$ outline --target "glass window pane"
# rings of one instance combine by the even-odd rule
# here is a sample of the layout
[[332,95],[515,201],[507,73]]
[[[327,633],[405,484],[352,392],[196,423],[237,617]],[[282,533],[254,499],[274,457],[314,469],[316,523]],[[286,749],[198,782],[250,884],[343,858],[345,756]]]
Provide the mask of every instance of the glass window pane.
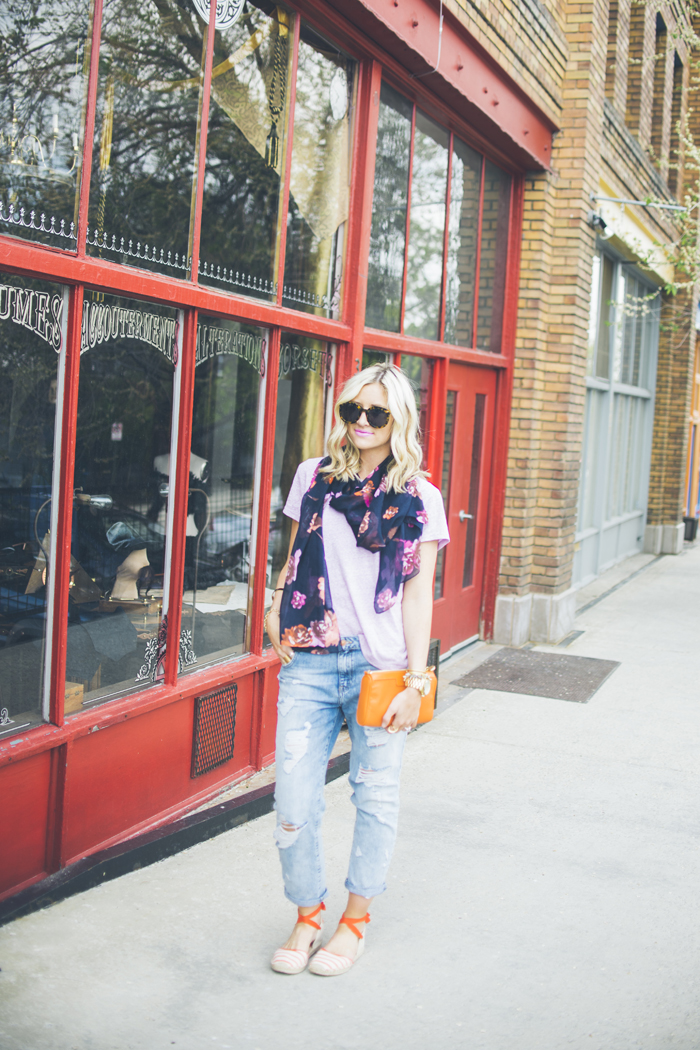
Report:
[[599,509],[598,486],[600,482],[601,448],[606,430],[607,416],[605,412],[607,394],[595,389],[588,389],[586,393],[586,402],[583,459],[580,489],[578,530],[582,531],[599,524]]
[[412,103],[386,84],[382,82],[377,140],[371,234],[368,267],[368,281],[366,307],[366,326],[383,330],[399,332],[403,284],[412,112]]
[[609,256],[603,254],[602,261],[602,268],[598,335],[595,368],[595,375],[600,378],[609,379],[610,375],[610,350],[612,334],[611,330],[614,269],[614,265]]
[[404,332],[409,335],[433,340],[438,339],[442,282],[447,175],[449,151],[449,133],[417,109],[412,170],[408,258],[404,318]]
[[430,423],[430,395],[432,384],[432,377],[433,361],[416,355],[402,354],[399,359],[399,365],[408,376],[414,389],[419,417],[420,439],[424,449],[424,456],[427,449],[427,435]]
[[299,48],[284,278],[283,303],[334,318],[340,318],[342,280],[346,227],[349,211],[350,176],[352,152],[352,118],[354,98],[355,63],[302,24]]
[[0,38],[3,42],[0,84],[0,231],[64,249],[75,249],[84,130],[85,98],[90,51],[91,25],[87,0],[47,0],[31,3],[21,0],[0,6]]
[[465,555],[462,587],[472,586],[473,580],[476,530],[478,522],[481,465],[486,401],[486,394],[476,394],[472,444],[472,449],[468,506],[467,528],[465,544]]
[[363,369],[375,364],[385,363],[393,360],[393,355],[387,352],[368,349],[363,349],[362,366]]
[[482,163],[482,157],[455,136],[453,148],[449,219],[445,322],[444,342],[470,347],[473,343],[473,326],[479,201]]
[[175,309],[147,303],[88,293],[84,306],[76,445],[74,506],[66,672],[67,713],[99,699],[141,688],[162,674],[163,638],[159,637],[166,571],[166,528],[170,472],[171,424],[174,369],[181,326]]
[[59,355],[65,336],[67,295],[60,286],[3,275],[0,291],[0,375],[0,598],[0,737],[41,719],[44,665],[46,653],[47,586],[50,569],[50,527],[52,507],[52,480]]
[[598,331],[600,310],[600,279],[601,257],[597,252],[593,257],[592,264],[589,321],[587,355],[587,375],[592,375],[594,371],[596,344],[596,339]]
[[103,21],[90,200],[88,253],[114,261],[181,277],[186,276],[190,251],[190,222],[204,45],[207,26],[185,1],[169,0],[105,0]]
[[249,0],[236,24],[216,32],[211,85],[211,99],[202,216],[200,280],[204,283],[267,299],[275,299],[278,250],[278,234],[281,182],[285,168],[289,96],[289,83],[292,55],[292,17],[282,8],[255,4]]
[[198,326],[191,447],[192,453],[186,539],[182,628],[190,631],[193,660],[187,668],[198,669],[205,663],[245,652],[249,594],[250,549],[252,533],[255,461],[261,381],[269,332],[228,320],[200,316]]
[[[334,359],[333,348],[324,342],[283,332],[281,342],[278,384],[268,564],[268,587],[274,587],[278,575],[287,558],[290,532],[290,519],[283,515],[283,510],[297,467],[306,459],[323,456],[332,408]],[[266,607],[271,602],[272,590],[267,590]]]
[[496,353],[501,351],[502,322],[507,258],[511,189],[512,177],[488,161],[485,162],[481,232],[478,312],[477,321],[477,348]]
[[[449,501],[453,456],[454,438],[455,410],[457,393],[453,390],[448,390],[446,400],[445,423],[442,470],[440,487],[446,512],[449,516]],[[434,599],[442,598],[444,585],[444,574],[445,546],[438,551],[434,587]]]

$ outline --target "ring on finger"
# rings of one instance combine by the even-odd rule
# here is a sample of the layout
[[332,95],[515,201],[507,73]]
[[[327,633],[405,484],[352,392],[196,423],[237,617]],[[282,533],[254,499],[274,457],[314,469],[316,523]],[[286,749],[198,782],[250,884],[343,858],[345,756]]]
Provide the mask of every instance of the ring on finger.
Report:
[[387,726],[387,732],[394,734],[398,732],[398,728],[392,725]]

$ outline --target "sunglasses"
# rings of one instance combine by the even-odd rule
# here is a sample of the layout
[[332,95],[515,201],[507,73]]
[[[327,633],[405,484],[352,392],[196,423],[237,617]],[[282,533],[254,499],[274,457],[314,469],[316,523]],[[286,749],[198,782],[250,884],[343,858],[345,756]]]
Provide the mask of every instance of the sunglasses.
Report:
[[350,401],[339,404],[338,411],[341,419],[345,422],[351,424],[357,424],[364,412],[368,425],[374,429],[380,429],[385,427],[391,418],[389,410],[380,406],[372,406],[366,409],[355,401]]

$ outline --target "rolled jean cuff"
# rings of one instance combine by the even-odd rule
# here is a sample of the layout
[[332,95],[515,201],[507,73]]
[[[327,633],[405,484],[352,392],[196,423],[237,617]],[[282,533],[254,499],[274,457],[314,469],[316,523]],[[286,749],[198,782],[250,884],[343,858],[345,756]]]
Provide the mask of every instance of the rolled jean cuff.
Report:
[[345,886],[348,892],[366,898],[373,898],[382,894],[387,888],[386,883],[381,884],[381,886],[377,888],[368,888],[358,887],[351,883],[349,879],[346,879]]
[[314,907],[326,899],[328,894],[327,887],[319,898],[308,900],[295,899],[285,888],[284,894],[287,899],[297,907]]

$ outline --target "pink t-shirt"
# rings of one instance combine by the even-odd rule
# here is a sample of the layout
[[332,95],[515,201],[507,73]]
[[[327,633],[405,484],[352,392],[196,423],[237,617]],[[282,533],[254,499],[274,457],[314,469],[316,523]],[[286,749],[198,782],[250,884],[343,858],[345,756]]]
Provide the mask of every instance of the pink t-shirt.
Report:
[[[400,600],[380,615],[374,611],[374,599],[379,569],[380,554],[357,546],[355,536],[343,513],[329,506],[329,495],[324,508],[323,521],[324,547],[332,604],[337,617],[341,638],[358,636],[364,657],[378,669],[394,669],[408,666]],[[438,541],[438,550],[449,542],[449,533],[441,493],[425,479],[416,479],[428,519],[421,536],[421,541]],[[299,522],[302,498],[309,487],[319,458],[313,458],[299,465],[283,511],[287,516]]]

